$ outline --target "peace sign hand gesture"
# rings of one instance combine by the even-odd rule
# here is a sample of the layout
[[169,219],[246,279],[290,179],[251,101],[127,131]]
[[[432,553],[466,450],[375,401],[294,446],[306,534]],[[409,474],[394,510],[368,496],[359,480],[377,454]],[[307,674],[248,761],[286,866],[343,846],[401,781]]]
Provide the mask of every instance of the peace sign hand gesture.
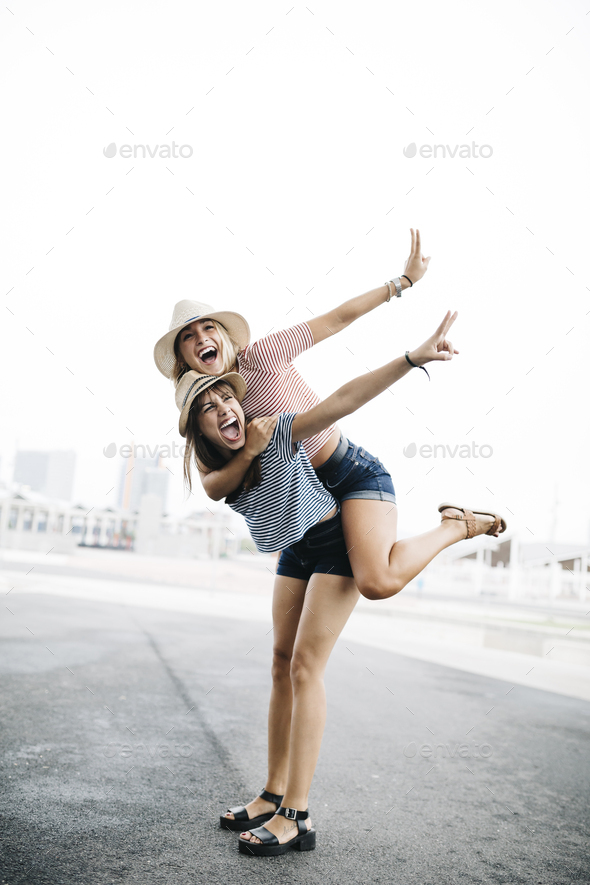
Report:
[[455,349],[451,341],[447,339],[446,335],[458,316],[458,312],[447,311],[443,320],[432,336],[425,342],[409,354],[409,358],[415,365],[420,366],[432,361],[441,360],[451,360],[454,354],[460,353]]
[[425,275],[431,258],[422,256],[421,245],[420,231],[411,228],[411,249],[410,254],[404,266],[404,272],[414,284]]

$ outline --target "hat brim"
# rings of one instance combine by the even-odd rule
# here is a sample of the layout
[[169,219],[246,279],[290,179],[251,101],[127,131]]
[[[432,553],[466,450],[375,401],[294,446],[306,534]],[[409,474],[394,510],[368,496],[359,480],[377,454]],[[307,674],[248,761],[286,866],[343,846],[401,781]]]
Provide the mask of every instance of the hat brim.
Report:
[[213,319],[220,323],[237,343],[240,351],[244,349],[250,342],[250,328],[244,317],[237,313],[230,311],[215,311],[196,317],[192,320],[180,324],[160,338],[154,348],[154,360],[159,371],[167,378],[171,378],[176,361],[174,350],[174,343],[179,332],[193,321],[197,319]]
[[246,393],[247,388],[246,383],[239,373],[231,372],[221,376],[200,376],[189,388],[185,395],[183,405],[179,419],[179,432],[182,437],[186,437],[186,430],[189,412],[195,397],[217,383],[224,381],[228,383],[234,391],[239,402],[241,403]]

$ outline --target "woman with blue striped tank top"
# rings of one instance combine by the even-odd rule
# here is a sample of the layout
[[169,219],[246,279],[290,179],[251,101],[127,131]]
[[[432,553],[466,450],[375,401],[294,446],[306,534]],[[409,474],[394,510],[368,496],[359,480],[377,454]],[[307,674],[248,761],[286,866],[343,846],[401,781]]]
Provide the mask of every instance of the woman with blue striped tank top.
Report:
[[[232,371],[219,377],[190,371],[181,378],[175,394],[180,413],[179,431],[187,440],[184,474],[190,486],[192,463],[216,470],[235,456],[247,445],[257,454],[243,484],[226,499],[229,506],[243,515],[257,547],[263,552],[282,551],[277,568],[273,599],[274,650],[269,718],[268,760],[269,766],[266,787],[259,796],[245,807],[233,808],[219,820],[222,826],[236,830],[249,826],[239,837],[239,851],[264,856],[286,853],[290,848],[313,850],[316,836],[308,811],[308,796],[321,744],[326,714],[323,674],[331,652],[360,595],[352,575],[340,518],[340,505],[319,480],[300,441],[308,439],[376,397],[409,372],[412,367],[453,357],[445,337],[457,315],[448,312],[435,333],[416,350],[348,383],[308,411],[257,418],[247,424],[241,404],[247,390],[243,376]],[[415,577],[440,550],[465,538],[465,519],[473,521],[467,537],[506,525],[497,514],[472,513],[441,506],[444,527],[438,550],[410,565]]]

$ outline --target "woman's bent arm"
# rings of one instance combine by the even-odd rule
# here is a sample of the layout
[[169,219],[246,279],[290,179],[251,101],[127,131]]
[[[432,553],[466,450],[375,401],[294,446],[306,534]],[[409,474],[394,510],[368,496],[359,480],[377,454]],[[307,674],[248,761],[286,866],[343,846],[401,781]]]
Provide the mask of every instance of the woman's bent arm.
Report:
[[227,497],[231,493],[240,487],[253,460],[266,449],[275,429],[279,415],[254,418],[245,427],[246,438],[244,446],[219,469],[206,473],[199,464],[199,472],[203,487],[210,498],[217,501]]
[[216,501],[222,500],[240,486],[255,456],[249,454],[247,450],[243,448],[221,468],[207,473],[199,468],[199,473],[203,487],[208,497]]

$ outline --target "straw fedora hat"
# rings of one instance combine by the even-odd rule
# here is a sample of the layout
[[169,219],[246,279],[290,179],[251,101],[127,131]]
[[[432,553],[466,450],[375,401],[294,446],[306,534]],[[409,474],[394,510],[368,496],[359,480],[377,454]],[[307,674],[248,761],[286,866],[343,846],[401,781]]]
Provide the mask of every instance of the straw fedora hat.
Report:
[[176,404],[180,412],[179,425],[180,436],[186,437],[186,431],[188,416],[192,403],[197,395],[213,385],[223,380],[230,384],[234,391],[237,399],[241,404],[246,392],[246,383],[240,374],[232,372],[219,376],[213,376],[199,373],[194,370],[189,370],[181,378],[175,392]]
[[174,353],[174,342],[181,329],[196,320],[208,318],[218,321],[236,342],[241,350],[247,346],[250,340],[250,328],[244,317],[237,313],[230,311],[216,311],[211,305],[191,300],[182,300],[175,305],[169,330],[156,344],[154,350],[154,359],[157,367],[164,376],[171,378],[173,369],[176,361]]

